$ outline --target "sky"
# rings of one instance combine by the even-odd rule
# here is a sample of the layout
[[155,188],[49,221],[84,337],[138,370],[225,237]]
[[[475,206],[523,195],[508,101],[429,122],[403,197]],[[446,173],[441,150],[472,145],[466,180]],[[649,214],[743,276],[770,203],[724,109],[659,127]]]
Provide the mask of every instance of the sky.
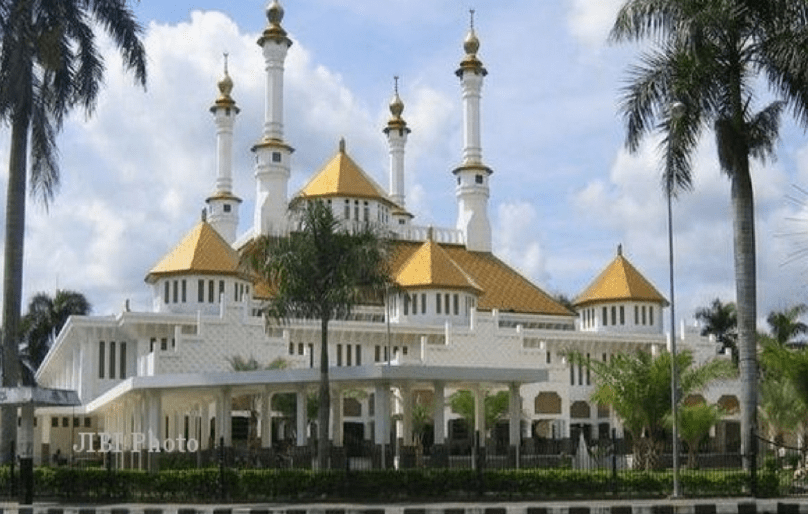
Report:
[[[642,46],[608,44],[607,35],[621,0],[385,0],[281,0],[285,10],[283,25],[293,42],[285,64],[285,139],[294,149],[289,194],[293,194],[334,155],[343,136],[353,159],[381,184],[387,185],[388,147],[383,133],[396,75],[405,107],[403,116],[412,130],[406,148],[406,205],[417,225],[455,226],[457,211],[452,170],[460,162],[462,147],[462,107],[459,81],[454,73],[463,56],[462,42],[469,27],[469,9],[475,9],[475,28],[481,44],[478,55],[488,71],[482,91],[482,142],[484,162],[493,169],[489,206],[494,252],[550,294],[578,295],[616,255],[617,247],[668,298],[670,293],[665,199],[660,184],[658,157],[653,137],[632,156],[624,148],[624,124],[616,109],[627,71]],[[251,227],[254,190],[252,144],[258,140],[263,119],[263,60],[256,40],[266,25],[264,0],[172,2],[132,3],[144,31],[150,73],[146,90],[136,85],[105,38],[101,40],[107,66],[105,85],[92,117],[78,111],[69,118],[59,139],[62,185],[50,206],[29,202],[25,244],[24,303],[35,293],[69,289],[84,292],[98,315],[117,314],[128,299],[133,310],[150,310],[152,297],[143,277],[196,223],[215,182],[215,127],[210,113],[227,52],[235,102],[242,108],[235,127],[234,193],[242,198],[240,234]],[[808,225],[808,139],[804,131],[784,117],[777,161],[753,165],[756,201],[759,317],[806,300]],[[718,167],[712,134],[707,132],[695,158],[695,188],[674,203],[676,318],[691,325],[695,310],[716,298],[735,301],[729,183]],[[0,126],[0,174],[6,183],[9,129]]]

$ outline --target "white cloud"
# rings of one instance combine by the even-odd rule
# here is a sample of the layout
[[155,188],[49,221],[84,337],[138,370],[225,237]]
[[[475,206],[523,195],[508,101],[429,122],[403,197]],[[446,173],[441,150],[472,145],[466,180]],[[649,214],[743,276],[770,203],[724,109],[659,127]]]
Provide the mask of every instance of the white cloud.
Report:
[[626,0],[568,0],[570,7],[568,18],[568,22],[571,33],[584,45],[595,48],[601,47],[605,44],[619,8]]
[[523,201],[498,204],[497,214],[492,227],[494,252],[506,262],[513,266],[525,276],[537,283],[545,283],[548,277],[545,269],[545,255],[539,243],[536,228],[538,224],[538,216],[534,207],[528,203]]

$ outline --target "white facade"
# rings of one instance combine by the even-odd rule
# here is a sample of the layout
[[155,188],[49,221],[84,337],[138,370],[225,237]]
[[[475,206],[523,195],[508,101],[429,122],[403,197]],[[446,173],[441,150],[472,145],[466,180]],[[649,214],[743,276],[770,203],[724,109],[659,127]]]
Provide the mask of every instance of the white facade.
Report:
[[[620,427],[612,412],[589,402],[595,379],[584,367],[570,365],[565,355],[574,350],[592,359],[606,360],[615,353],[639,350],[664,351],[669,342],[663,330],[664,298],[588,298],[576,313],[564,307],[492,255],[487,203],[491,172],[482,163],[479,108],[483,69],[467,39],[466,57],[458,71],[462,85],[465,123],[461,167],[446,172],[448,189],[457,180],[458,224],[455,228],[425,227],[410,223],[411,215],[404,210],[404,144],[409,130],[397,110],[386,131],[390,148],[390,191],[379,191],[372,179],[357,185],[378,193],[354,195],[350,189],[318,192],[346,222],[372,222],[386,225],[404,255],[397,264],[402,291],[389,295],[387,306],[371,305],[357,307],[350,320],[331,322],[328,342],[333,395],[331,438],[337,446],[344,444],[346,423],[359,427],[365,441],[388,444],[386,424],[393,422],[396,435],[405,445],[412,443],[412,404],[418,398],[433,397],[434,443],[441,444],[450,440],[452,414],[444,401],[454,390],[472,390],[479,402],[487,391],[511,391],[508,439],[510,445],[539,438],[564,438],[579,430],[596,439]],[[269,24],[260,41],[265,56],[267,89],[261,140],[254,146],[256,190],[254,224],[235,244],[228,229],[213,233],[203,220],[192,248],[178,248],[147,274],[154,301],[150,312],[123,312],[113,317],[81,316],[70,318],[36,375],[41,386],[76,390],[83,404],[76,409],[44,408],[37,410],[37,459],[59,452],[77,457],[78,434],[88,431],[133,434],[151,430],[162,438],[196,438],[202,450],[222,436],[228,446],[237,445],[230,422],[238,398],[258,397],[260,446],[271,447],[272,441],[292,436],[295,444],[306,445],[308,430],[304,414],[307,394],[318,386],[320,322],[299,319],[269,326],[260,313],[261,302],[258,287],[231,262],[238,248],[254,234],[282,234],[286,229],[287,186],[292,148],[283,140],[283,62],[291,42],[281,26],[283,11],[275,1],[268,10]],[[295,427],[273,425],[272,395],[294,392],[299,413]],[[715,344],[690,329],[680,331],[679,349],[690,348],[701,362],[715,355]],[[235,356],[252,357],[262,366],[283,358],[288,368],[234,373],[230,361]],[[232,119],[215,110],[220,159],[228,159]],[[721,384],[704,393],[709,401],[737,405],[733,384]],[[421,271],[410,260],[429,242],[437,243],[440,254]],[[229,184],[229,164],[220,160],[217,189]],[[370,395],[358,402],[342,393],[362,388]],[[475,429],[486,431],[479,416]]]

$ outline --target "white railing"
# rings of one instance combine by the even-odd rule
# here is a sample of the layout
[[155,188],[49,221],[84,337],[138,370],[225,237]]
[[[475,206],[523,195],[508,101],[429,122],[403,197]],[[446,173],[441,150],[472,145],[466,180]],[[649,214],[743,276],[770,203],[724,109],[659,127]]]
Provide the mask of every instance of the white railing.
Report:
[[392,231],[398,239],[410,241],[427,241],[431,229],[432,232],[432,239],[438,243],[459,244],[464,244],[463,232],[457,229],[408,225],[390,226]]

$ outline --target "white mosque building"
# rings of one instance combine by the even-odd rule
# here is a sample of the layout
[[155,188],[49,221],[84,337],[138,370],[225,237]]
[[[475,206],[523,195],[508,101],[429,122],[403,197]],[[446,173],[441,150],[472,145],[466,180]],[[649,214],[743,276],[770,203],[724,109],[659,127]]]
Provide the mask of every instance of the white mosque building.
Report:
[[[251,229],[238,235],[241,200],[232,187],[233,132],[239,112],[226,67],[212,111],[216,131],[217,176],[202,220],[166,253],[144,276],[152,292],[152,310],[140,313],[127,308],[116,316],[73,316],[64,327],[35,376],[40,386],[76,390],[82,404],[77,407],[37,408],[35,461],[43,462],[55,454],[89,459],[110,434],[118,434],[119,466],[146,466],[151,453],[144,448],[142,434],[149,434],[178,451],[182,440],[188,450],[244,446],[243,423],[246,397],[257,415],[255,445],[268,451],[280,441],[305,448],[314,434],[306,418],[307,402],[318,386],[319,324],[313,320],[291,320],[281,325],[267,325],[260,310],[266,291],[239,265],[239,251],[259,234],[283,235],[290,227],[287,207],[292,199],[325,201],[345,223],[370,222],[384,224],[397,249],[392,267],[398,290],[385,305],[359,306],[349,319],[331,322],[329,334],[332,405],[330,436],[336,449],[357,441],[370,446],[414,446],[415,404],[428,406],[432,422],[430,446],[447,454],[457,441],[468,440],[469,428],[492,435],[481,443],[526,450],[537,439],[602,438],[621,428],[612,411],[590,402],[594,379],[585,366],[571,365],[565,357],[571,350],[602,361],[617,353],[637,350],[664,351],[669,342],[662,325],[667,302],[618,249],[616,257],[575,301],[573,312],[494,255],[488,211],[489,190],[496,176],[483,158],[481,135],[481,91],[487,72],[477,53],[481,45],[472,25],[463,44],[464,55],[455,73],[460,81],[463,112],[463,138],[456,166],[446,172],[446,187],[455,186],[458,220],[454,227],[422,227],[406,207],[405,150],[410,128],[402,117],[404,106],[397,89],[390,104],[391,117],[382,131],[389,147],[389,187],[383,188],[351,156],[346,142],[340,140],[333,158],[296,194],[288,191],[294,149],[284,136],[284,62],[292,42],[282,26],[283,10],[276,0],[266,10],[268,24],[258,42],[265,60],[265,116],[254,146],[255,207]],[[508,420],[489,428],[478,414],[473,427],[466,427],[448,405],[447,398],[458,389],[472,391],[479,414],[486,393],[509,391]],[[714,434],[727,448],[738,443],[738,400],[732,384],[720,384],[703,393],[709,402],[719,402],[730,414]],[[716,344],[690,329],[679,331],[679,347],[692,349],[700,361],[715,356]],[[263,366],[281,358],[286,368],[234,371],[230,361],[235,357],[253,358]],[[273,396],[292,393],[296,397],[294,423],[273,408]]]

